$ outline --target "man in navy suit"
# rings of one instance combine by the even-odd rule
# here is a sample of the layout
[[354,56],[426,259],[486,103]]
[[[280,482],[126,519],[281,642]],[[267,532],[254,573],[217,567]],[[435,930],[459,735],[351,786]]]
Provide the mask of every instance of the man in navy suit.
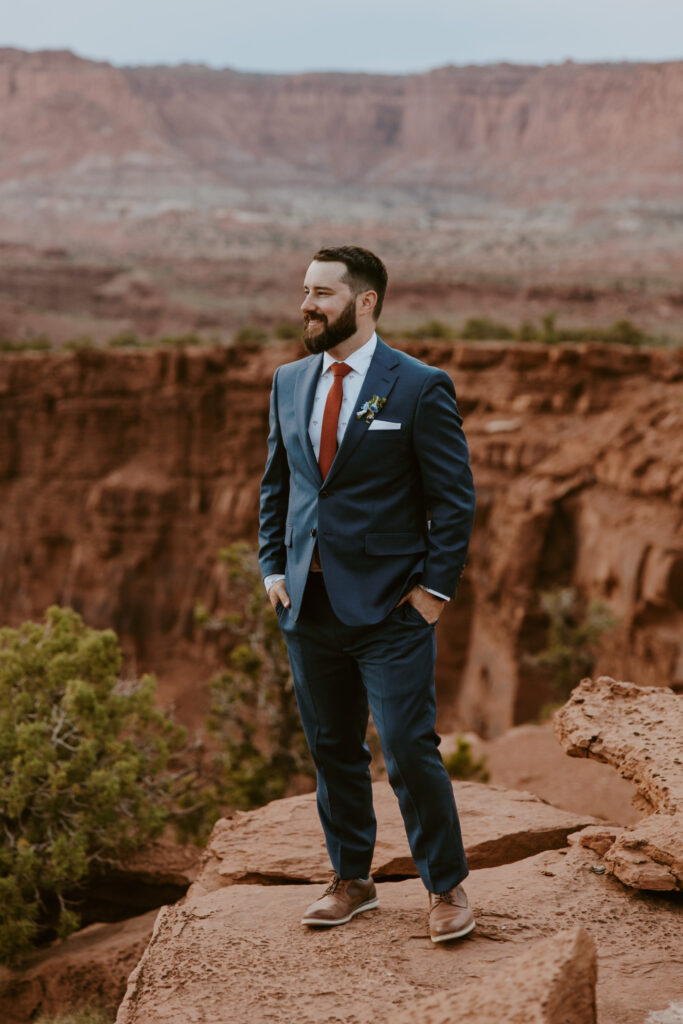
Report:
[[380,739],[390,782],[397,796],[415,864],[430,895],[430,935],[435,942],[461,937],[475,926],[462,882],[468,871],[452,786],[438,749],[434,673],[436,649],[434,627],[447,600],[453,599],[464,567],[474,513],[474,487],[453,385],[449,375],[386,345],[375,333],[388,278],[382,261],[368,250],[346,245],[316,252],[304,280],[304,342],[311,356],[279,367],[273,379],[267,461],[261,487],[259,558],[264,580],[286,641],[303,726],[317,770],[317,806],[334,872],[331,886],[304,914],[303,923],[314,927],[339,925],[379,904],[370,871],[376,832],[366,734],[370,707]]

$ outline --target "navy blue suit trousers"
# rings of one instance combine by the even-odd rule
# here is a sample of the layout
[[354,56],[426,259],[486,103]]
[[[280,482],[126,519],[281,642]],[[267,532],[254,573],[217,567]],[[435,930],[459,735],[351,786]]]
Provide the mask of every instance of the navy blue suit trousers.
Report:
[[331,606],[321,573],[310,573],[298,619],[279,602],[276,611],[286,641],[303,728],[317,769],[317,804],[333,869],[341,878],[366,877],[370,870],[376,833],[366,733],[370,709],[382,746],[390,782],[397,796],[413,858],[427,890],[437,893],[451,888],[467,877],[468,869],[451,782],[438,749],[434,673],[436,649],[434,629],[408,601],[397,606],[380,623],[350,627],[339,619]]

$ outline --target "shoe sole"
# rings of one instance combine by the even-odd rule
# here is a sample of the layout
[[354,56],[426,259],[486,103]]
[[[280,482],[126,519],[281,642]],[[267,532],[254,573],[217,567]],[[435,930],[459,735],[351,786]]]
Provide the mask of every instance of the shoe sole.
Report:
[[431,936],[432,942],[438,943],[462,937],[471,932],[474,929],[476,921],[473,921],[462,929],[458,931],[438,936]]
[[365,911],[377,908],[379,904],[378,897],[364,903],[351,912],[348,916],[339,919],[329,920],[303,917],[301,923],[304,925],[318,927],[331,927],[344,924],[350,921],[354,916]]

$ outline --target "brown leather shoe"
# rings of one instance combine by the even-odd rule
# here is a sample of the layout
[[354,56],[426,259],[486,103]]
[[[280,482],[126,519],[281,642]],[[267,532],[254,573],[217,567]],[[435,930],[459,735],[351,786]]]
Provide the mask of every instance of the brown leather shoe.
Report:
[[334,926],[346,923],[357,914],[377,907],[379,902],[371,875],[367,881],[356,879],[342,880],[335,874],[331,883],[322,896],[307,909],[301,923],[310,926]]
[[461,937],[469,933],[475,926],[474,916],[469,904],[467,896],[461,884],[441,894],[429,894],[430,902],[430,933],[432,941],[436,943]]

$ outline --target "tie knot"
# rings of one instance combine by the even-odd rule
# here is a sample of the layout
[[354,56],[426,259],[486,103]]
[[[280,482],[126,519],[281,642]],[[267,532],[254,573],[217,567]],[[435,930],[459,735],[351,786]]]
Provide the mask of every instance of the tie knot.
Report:
[[349,365],[343,362],[333,362],[332,365],[332,370],[335,377],[345,377],[353,369]]

